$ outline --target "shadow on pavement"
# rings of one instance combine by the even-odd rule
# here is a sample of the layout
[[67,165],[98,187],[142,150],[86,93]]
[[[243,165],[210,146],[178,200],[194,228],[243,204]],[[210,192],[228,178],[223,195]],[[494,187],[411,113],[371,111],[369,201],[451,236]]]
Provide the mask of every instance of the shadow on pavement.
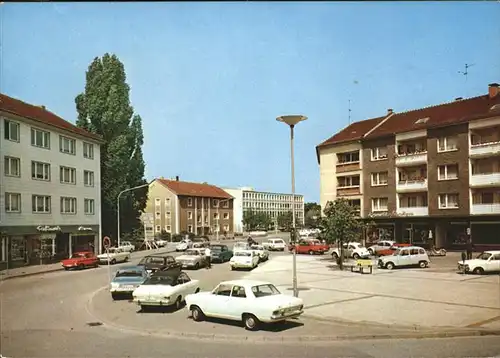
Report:
[[[272,332],[276,333],[283,332],[303,326],[305,324],[296,320],[286,320],[288,321],[273,323],[275,324],[270,324],[262,323],[257,332]],[[244,328],[243,322],[239,321],[228,320],[216,318],[210,318],[206,317],[204,321],[206,322],[218,324]],[[193,320],[189,316],[188,319]]]

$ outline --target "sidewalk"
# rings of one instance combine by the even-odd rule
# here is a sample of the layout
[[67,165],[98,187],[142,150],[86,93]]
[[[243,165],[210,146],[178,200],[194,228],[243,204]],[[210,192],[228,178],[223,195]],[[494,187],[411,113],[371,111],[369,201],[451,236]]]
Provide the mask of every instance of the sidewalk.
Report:
[[[448,272],[432,271],[432,264],[430,269],[402,269],[389,271],[374,268],[373,274],[362,274],[339,270],[329,257],[306,256],[301,255],[297,257],[297,269],[299,296],[304,299],[306,316],[330,321],[380,325],[395,327],[434,328],[476,328],[500,329],[500,276],[496,275],[475,276],[458,274],[447,268]],[[263,280],[273,282],[283,293],[292,295],[292,256],[275,256],[268,262],[253,270],[245,278]]]
[[[28,266],[11,269],[0,271],[0,281],[5,280],[22,277],[44,274],[52,272],[62,271],[63,269],[60,262],[52,263],[54,264]],[[176,243],[169,243],[164,247],[159,249],[151,250],[138,251],[131,254],[131,260],[139,259],[145,256],[156,253],[166,253],[175,252],[175,247]]]

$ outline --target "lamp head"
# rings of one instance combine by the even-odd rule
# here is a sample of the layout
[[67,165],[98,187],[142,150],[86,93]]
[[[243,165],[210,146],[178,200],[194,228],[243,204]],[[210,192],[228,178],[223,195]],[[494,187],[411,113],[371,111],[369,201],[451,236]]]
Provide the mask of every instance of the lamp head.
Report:
[[283,115],[285,116],[280,116],[276,118],[277,121],[282,122],[290,126],[294,126],[300,122],[303,121],[307,120],[307,117],[302,115]]

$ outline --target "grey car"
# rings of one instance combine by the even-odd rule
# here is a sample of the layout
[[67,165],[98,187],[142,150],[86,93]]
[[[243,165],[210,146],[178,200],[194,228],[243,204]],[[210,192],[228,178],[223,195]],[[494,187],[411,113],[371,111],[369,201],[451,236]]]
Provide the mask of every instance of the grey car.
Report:
[[147,272],[143,266],[125,266],[118,269],[110,285],[110,290],[112,298],[115,299],[119,298],[121,296],[131,296],[134,290],[144,282],[148,276]]
[[204,254],[205,249],[200,249],[192,248],[185,251],[183,255],[177,257],[176,260],[178,263],[182,264],[182,268],[195,269],[199,269],[199,268],[207,266],[207,260]]

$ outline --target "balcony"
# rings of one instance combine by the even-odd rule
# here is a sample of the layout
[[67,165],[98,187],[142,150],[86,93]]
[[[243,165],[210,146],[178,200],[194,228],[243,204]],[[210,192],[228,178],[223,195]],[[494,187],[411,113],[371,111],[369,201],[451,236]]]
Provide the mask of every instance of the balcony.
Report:
[[484,157],[491,156],[500,155],[500,141],[497,141],[493,142],[485,143],[471,144],[471,146],[469,152],[470,157]]
[[426,164],[427,162],[427,150],[423,151],[408,153],[396,154],[396,161],[395,161],[397,166],[413,166],[421,164]]
[[398,216],[428,216],[429,212],[427,207],[401,207],[397,209],[397,212]]
[[356,171],[360,170],[360,163],[359,161],[357,162],[341,163],[337,163],[336,168],[336,172],[339,173],[343,173],[352,171]]
[[399,192],[410,192],[427,191],[427,179],[419,179],[415,180],[400,180],[397,184],[395,189]]
[[497,173],[479,174],[475,174],[471,175],[470,180],[470,186],[473,187],[481,187],[496,186],[500,186],[500,172],[495,172]]
[[493,204],[473,204],[471,207],[471,215],[500,215],[500,203],[497,203]]
[[359,186],[354,186],[350,187],[341,187],[337,188],[337,196],[348,196],[359,195],[361,194]]
[[470,157],[485,157],[489,156],[500,155],[500,126],[490,126],[488,127],[471,129],[470,134],[470,144],[471,142],[469,153]]

